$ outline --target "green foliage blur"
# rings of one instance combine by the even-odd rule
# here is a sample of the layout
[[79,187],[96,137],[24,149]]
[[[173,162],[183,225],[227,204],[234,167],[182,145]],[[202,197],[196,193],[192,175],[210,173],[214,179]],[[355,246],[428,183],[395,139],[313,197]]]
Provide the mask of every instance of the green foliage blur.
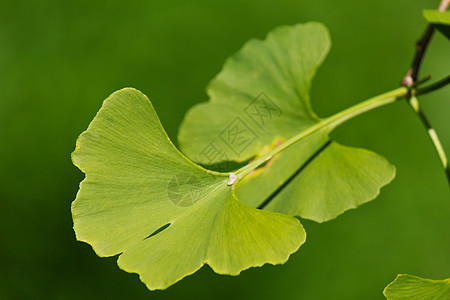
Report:
[[[450,192],[437,157],[419,121],[405,103],[395,103],[348,122],[332,135],[343,144],[368,148],[387,157],[397,168],[397,177],[375,200],[324,224],[302,221],[308,233],[307,243],[284,265],[249,269],[236,277],[216,275],[207,267],[164,291],[151,292],[133,275],[121,271],[116,265],[116,258],[98,258],[89,245],[75,241],[69,207],[84,175],[72,165],[70,157],[77,137],[86,128],[106,97],[115,90],[128,86],[138,88],[150,97],[169,135],[175,142],[178,127],[188,107],[208,99],[203,89],[212,77],[219,72],[225,59],[236,51],[250,38],[263,38],[269,30],[279,25],[311,21],[323,22],[330,30],[333,43],[331,52],[313,83],[312,106],[322,116],[329,115],[369,97],[397,87],[412,59],[414,41],[422,34],[425,24],[421,14],[421,9],[438,7],[438,0],[360,1],[353,0],[205,1],[114,1],[0,0],[0,299],[181,299],[257,298],[262,299],[383,299],[382,289],[401,272],[434,279],[450,278],[449,200]],[[445,148],[450,152],[450,87],[419,99],[441,137]],[[448,74],[450,67],[450,43],[436,33],[428,52],[422,70],[422,75],[430,73],[437,79]]]

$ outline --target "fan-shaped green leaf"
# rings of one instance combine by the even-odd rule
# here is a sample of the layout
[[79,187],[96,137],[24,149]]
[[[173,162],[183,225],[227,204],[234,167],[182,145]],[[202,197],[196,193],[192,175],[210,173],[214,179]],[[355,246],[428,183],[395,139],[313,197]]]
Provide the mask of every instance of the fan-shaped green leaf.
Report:
[[[194,106],[187,114],[183,122],[178,136],[181,148],[193,160],[205,165],[209,165],[223,161],[243,161],[259,156],[320,121],[310,108],[309,94],[312,78],[331,47],[327,29],[317,22],[277,28],[269,33],[265,41],[251,40],[236,54],[227,60],[222,71],[212,81],[207,90],[211,101]],[[328,131],[324,129],[296,143],[276,156],[264,166],[252,172],[237,185],[236,193],[241,201],[252,206],[289,214],[321,222],[329,220],[349,209],[371,200],[377,196],[380,188],[390,182],[396,173],[394,167],[377,154],[361,149],[345,147],[329,142]]]
[[399,274],[397,278],[386,287],[383,293],[388,300],[450,300],[450,279],[438,280],[425,279],[415,276],[404,274]]
[[207,264],[218,273],[235,275],[245,269],[267,263],[276,264],[284,263],[291,253],[295,252],[305,240],[305,232],[297,219],[285,215],[259,210],[240,203],[235,196],[234,187],[227,185],[228,174],[208,171],[188,160],[175,148],[164,131],[150,102],[142,93],[133,89],[123,89],[113,94],[107,99],[87,130],[79,138],[73,156],[74,164],[87,174],[72,205],[74,228],[78,240],[90,243],[99,256],[111,256],[119,254],[118,264],[125,271],[138,273],[142,281],[151,289],[163,289]]
[[424,18],[425,18],[427,22],[431,24],[449,39],[450,39],[450,11],[427,10],[426,10],[423,11]]

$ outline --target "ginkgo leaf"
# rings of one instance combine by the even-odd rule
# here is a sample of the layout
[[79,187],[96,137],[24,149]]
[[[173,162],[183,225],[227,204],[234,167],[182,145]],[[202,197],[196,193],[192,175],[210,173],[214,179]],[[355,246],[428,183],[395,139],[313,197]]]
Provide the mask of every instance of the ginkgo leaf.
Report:
[[431,24],[449,39],[450,39],[450,11],[427,10],[426,10],[423,11],[424,18],[425,18],[427,22]]
[[406,274],[401,274],[384,289],[383,293],[388,300],[450,300],[450,279],[436,280],[426,279]]
[[167,136],[149,100],[139,91],[128,88],[114,93],[108,98],[85,132],[80,135],[72,157],[74,163],[86,176],[72,205],[74,228],[78,240],[89,243],[99,256],[113,256],[119,254],[118,264],[124,271],[137,273],[149,289],[163,289],[207,264],[217,273],[235,275],[245,269],[267,263],[274,264],[284,263],[291,253],[295,252],[305,240],[305,233],[298,219],[285,215],[256,209],[239,202],[234,192],[234,187],[227,184],[229,174],[209,171],[191,162],[176,149]]
[[[251,40],[237,53],[227,60],[222,71],[213,79],[207,90],[210,100],[195,106],[187,113],[180,128],[178,139],[183,152],[200,164],[211,165],[226,161],[244,161],[258,157],[321,121],[311,109],[309,94],[311,83],[317,69],[326,57],[331,44],[327,29],[318,22],[279,27],[271,32],[264,41]],[[395,177],[395,169],[385,158],[366,150],[342,146],[330,141],[328,128],[323,129],[299,141],[278,154],[263,166],[251,173],[236,185],[236,193],[241,201],[251,206],[288,214],[321,222],[332,219],[345,211],[374,199],[379,193],[380,188],[390,182]]]

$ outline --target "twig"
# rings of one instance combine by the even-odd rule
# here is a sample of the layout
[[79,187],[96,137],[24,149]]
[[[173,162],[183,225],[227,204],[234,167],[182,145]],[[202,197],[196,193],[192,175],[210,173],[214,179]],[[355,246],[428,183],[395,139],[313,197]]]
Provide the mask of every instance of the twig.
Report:
[[[412,63],[407,73],[402,80],[401,85],[407,87],[412,87],[417,80],[419,71],[423,58],[425,52],[434,32],[434,26],[428,25],[421,39],[416,42],[416,52]],[[438,9],[440,11],[445,11],[450,5],[450,0],[441,0]]]
[[416,89],[414,94],[417,95],[419,95],[426,94],[435,90],[437,90],[449,84],[450,84],[450,75],[448,75],[448,76],[436,82],[425,87]]
[[436,132],[433,128],[430,122],[421,108],[417,99],[413,94],[412,96],[407,99],[408,103],[420,119],[426,130],[428,135],[430,138],[438,155],[442,165],[448,181],[450,186],[450,171],[448,163],[448,159],[438,136]]
[[427,29],[420,40],[416,44],[416,53],[410,68],[405,76],[402,80],[402,86],[408,87],[412,87],[415,82],[416,82],[425,51],[430,41],[434,31],[434,26],[428,25]]
[[[421,39],[416,44],[416,52],[412,64],[404,78],[402,80],[402,86],[409,87],[410,91],[406,101],[416,114],[425,128],[430,138],[442,164],[447,180],[450,186],[450,171],[447,156],[444,150],[436,132],[433,128],[425,113],[421,108],[415,95],[423,94],[442,87],[450,83],[450,76],[447,77],[427,87],[416,90],[416,87],[421,83],[417,80],[419,71],[424,55],[426,49],[433,35],[434,29],[433,25],[428,25],[426,30]],[[444,11],[450,6],[450,0],[441,0],[438,10],[440,11]]]
[[450,5],[450,0],[442,0],[438,8],[439,11],[443,11],[447,10],[447,9]]
[[427,75],[427,76],[421,79],[416,80],[412,86],[412,88],[415,88],[430,80],[432,77],[431,75]]

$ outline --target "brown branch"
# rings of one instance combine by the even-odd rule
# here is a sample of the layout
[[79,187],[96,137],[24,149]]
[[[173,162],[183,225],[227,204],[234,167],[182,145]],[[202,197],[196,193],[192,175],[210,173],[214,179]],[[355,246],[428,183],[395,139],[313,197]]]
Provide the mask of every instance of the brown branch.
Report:
[[402,81],[402,86],[411,87],[416,81],[418,77],[418,73],[422,62],[425,51],[430,41],[434,31],[434,26],[428,25],[427,29],[420,40],[416,44],[416,52],[413,61],[410,68],[405,76]]
[[[447,179],[450,186],[450,170],[447,156],[436,132],[433,128],[429,120],[420,106],[415,95],[426,93],[442,87],[450,83],[450,76],[448,76],[442,80],[427,87],[415,90],[419,85],[430,78],[431,76],[426,77],[424,80],[417,80],[419,69],[421,65],[425,51],[432,37],[435,28],[431,25],[428,25],[426,30],[421,39],[416,44],[416,52],[410,68],[403,79],[401,85],[409,88],[409,94],[407,98],[407,102],[417,115],[424,126],[433,144],[442,164]],[[440,11],[444,11],[450,6],[450,0],[441,0],[438,10]]]
[[[428,25],[426,30],[421,39],[416,42],[416,50],[414,58],[410,68],[407,73],[402,80],[401,85],[407,87],[412,87],[417,80],[419,71],[424,55],[424,54],[431,39],[434,31],[434,26]],[[439,11],[445,11],[450,5],[450,0],[441,0],[440,4],[438,8]]]
[[441,0],[441,2],[438,8],[439,11],[445,11],[450,5],[450,0]]

